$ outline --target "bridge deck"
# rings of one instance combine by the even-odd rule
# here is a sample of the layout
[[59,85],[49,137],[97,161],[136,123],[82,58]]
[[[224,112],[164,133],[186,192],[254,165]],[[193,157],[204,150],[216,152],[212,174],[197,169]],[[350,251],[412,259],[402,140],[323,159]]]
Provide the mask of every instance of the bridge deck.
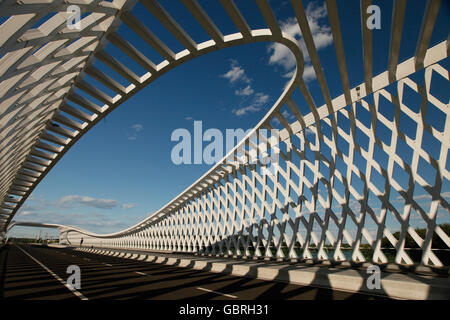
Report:
[[[69,249],[58,248],[8,245],[0,252],[0,299],[77,299],[81,297],[75,295],[47,271],[49,270],[58,277],[65,280],[68,276],[66,270],[69,265],[78,265],[81,270],[81,289],[77,291],[86,299],[99,299],[103,298],[114,299],[199,299],[203,300],[218,299],[244,300],[263,299],[335,299],[339,300],[346,299],[384,299],[383,297],[305,286],[235,276],[141,261],[92,253]],[[48,270],[43,269],[43,264]]]
[[128,249],[92,248],[87,246],[80,249],[86,252],[104,254],[108,256],[120,257],[149,262],[175,266],[187,267],[203,271],[222,273],[268,281],[274,280],[291,284],[324,288],[341,291],[364,293],[401,299],[450,299],[450,280],[448,268],[432,268],[421,266],[403,266],[392,264],[380,265],[380,288],[367,288],[367,281],[371,274],[366,270],[371,264],[348,265],[344,263],[340,265],[328,265],[324,263],[280,262],[271,260],[251,259],[233,259],[226,257],[221,258],[181,253],[166,252],[137,249]]

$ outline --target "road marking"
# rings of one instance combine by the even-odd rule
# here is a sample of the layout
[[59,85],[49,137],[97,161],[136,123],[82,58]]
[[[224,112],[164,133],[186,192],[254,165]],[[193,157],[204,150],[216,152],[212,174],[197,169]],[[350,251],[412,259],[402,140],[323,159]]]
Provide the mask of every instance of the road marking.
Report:
[[89,300],[84,295],[71,286],[69,285],[62,279],[43,264],[38,260],[28,253],[23,249],[20,247],[16,245],[14,245],[29,257],[43,268],[49,273],[66,287],[73,293],[82,300]]
[[140,275],[147,276],[148,274],[141,272],[136,271],[135,273]]
[[112,267],[112,265],[107,263],[103,263],[104,265]]
[[200,287],[197,287],[198,290],[200,290],[221,295],[228,297],[237,299],[239,297],[232,295],[219,292],[204,288]]

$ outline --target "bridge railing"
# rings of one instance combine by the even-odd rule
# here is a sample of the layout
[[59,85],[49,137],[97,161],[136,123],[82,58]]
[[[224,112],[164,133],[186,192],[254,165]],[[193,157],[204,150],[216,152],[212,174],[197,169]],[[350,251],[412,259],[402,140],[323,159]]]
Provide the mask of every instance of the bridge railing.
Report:
[[[313,123],[298,130],[293,129],[300,123],[307,123],[303,117],[291,124],[287,113],[273,117],[285,117],[279,124],[291,134],[271,149],[279,152],[278,168],[271,174],[261,170],[261,163],[251,163],[223,166],[224,175],[202,188],[197,195],[165,211],[164,215],[117,236],[106,238],[90,237],[77,232],[69,232],[65,235],[75,245],[84,236],[84,244],[97,246],[202,253],[215,256],[234,256],[292,258],[301,260],[338,261],[414,264],[440,266],[449,264],[449,224],[438,224],[438,218],[449,213],[448,195],[442,191],[443,182],[449,178],[447,162],[450,122],[448,103],[433,95],[436,78],[449,82],[449,72],[440,63],[435,63],[363,98],[323,118],[316,114]],[[286,106],[293,118],[299,115],[296,104],[288,98]],[[429,121],[431,112],[440,114],[440,125]],[[409,105],[411,93],[419,97],[420,106]],[[439,148],[430,149],[429,143],[435,143]]]

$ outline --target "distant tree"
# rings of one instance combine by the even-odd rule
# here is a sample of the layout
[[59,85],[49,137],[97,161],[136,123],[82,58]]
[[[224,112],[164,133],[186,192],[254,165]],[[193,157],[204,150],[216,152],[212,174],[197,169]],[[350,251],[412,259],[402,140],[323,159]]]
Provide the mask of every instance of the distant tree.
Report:
[[[432,249],[447,249],[448,247],[440,237],[434,232],[432,239]],[[405,248],[419,248],[418,244],[412,238],[408,232],[405,241]],[[388,239],[387,237],[384,237],[381,244],[383,248],[395,248]],[[442,230],[448,235],[450,235],[450,224],[446,223],[439,225]],[[424,228],[415,229],[416,233],[424,240],[426,236],[426,229]],[[399,230],[392,235],[399,240],[400,234]]]

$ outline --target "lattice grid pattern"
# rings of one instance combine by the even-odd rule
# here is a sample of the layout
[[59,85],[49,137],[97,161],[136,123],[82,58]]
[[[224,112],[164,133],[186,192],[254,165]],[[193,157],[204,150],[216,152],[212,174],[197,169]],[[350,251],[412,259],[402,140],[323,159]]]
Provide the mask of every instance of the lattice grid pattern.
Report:
[[[279,169],[276,175],[262,175],[255,165],[243,165],[232,169],[215,184],[210,186],[200,195],[180,206],[157,221],[116,238],[106,239],[86,237],[86,243],[104,247],[136,248],[185,252],[199,252],[207,254],[345,261],[387,263],[388,260],[382,250],[382,238],[386,237],[395,249],[395,263],[414,264],[404,248],[406,234],[410,235],[422,250],[422,264],[440,266],[441,262],[431,250],[431,240],[434,232],[450,247],[450,238],[436,223],[438,207],[450,210],[448,203],[441,193],[442,180],[450,177],[446,164],[450,138],[450,119],[448,106],[430,93],[432,77],[442,77],[449,81],[449,72],[440,65],[435,63],[424,71],[424,90],[408,76],[396,83],[394,96],[386,90],[382,89],[292,135],[281,143]],[[446,126],[440,132],[426,121],[427,105],[423,104],[418,112],[404,103],[403,94],[406,86],[441,111]],[[440,146],[437,159],[422,148],[422,138],[426,131],[439,141]],[[415,210],[427,225],[427,235],[422,239],[410,225],[410,210]],[[416,183],[426,190],[431,202],[430,211],[424,209],[414,191]],[[413,139],[399,129],[402,116],[409,116],[416,127]],[[400,237],[396,238],[386,223],[389,219],[395,219],[401,226]],[[398,140],[411,147],[413,154],[410,161],[405,161],[405,153],[397,148]],[[293,100],[288,100],[287,104],[292,116],[297,116],[300,123],[305,122]],[[420,158],[436,170],[430,185],[427,171],[419,166]],[[393,172],[396,165],[408,175],[406,187]],[[374,158],[375,146],[387,154],[389,160],[385,163]],[[368,258],[361,251],[361,243],[368,243],[373,250]],[[68,238],[75,244],[79,242],[80,234],[69,232]],[[380,99],[385,99],[391,110],[380,110]],[[378,199],[382,206],[376,208],[372,207],[371,197]],[[356,154],[366,162],[365,167],[357,164],[355,160]],[[372,178],[375,171],[384,182]],[[368,119],[360,116],[361,111],[371,115]],[[389,132],[376,132],[383,125]],[[290,118],[287,112],[277,116]],[[286,129],[292,129],[285,118]],[[346,126],[340,117],[349,121]],[[392,119],[386,117],[390,111]],[[357,178],[361,183],[355,184]],[[392,189],[396,191],[394,198]]]

